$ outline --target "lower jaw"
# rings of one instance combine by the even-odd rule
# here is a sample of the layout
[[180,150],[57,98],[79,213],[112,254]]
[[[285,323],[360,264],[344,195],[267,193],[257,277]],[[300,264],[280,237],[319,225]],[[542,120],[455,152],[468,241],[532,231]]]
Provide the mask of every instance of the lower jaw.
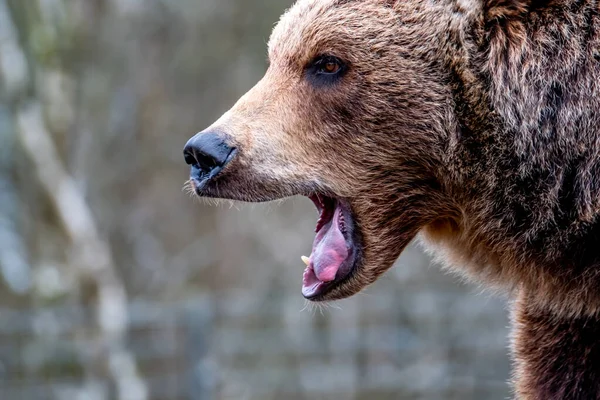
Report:
[[316,301],[320,298],[327,295],[331,285],[327,283],[318,283],[312,286],[302,286],[302,294],[307,300]]

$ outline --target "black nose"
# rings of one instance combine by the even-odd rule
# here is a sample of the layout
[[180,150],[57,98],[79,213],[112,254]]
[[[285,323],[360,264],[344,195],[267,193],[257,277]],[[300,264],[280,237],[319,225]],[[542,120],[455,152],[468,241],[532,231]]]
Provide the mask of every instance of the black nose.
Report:
[[206,132],[197,134],[189,140],[185,146],[183,151],[186,163],[194,168],[199,169],[199,173],[204,176],[208,175],[213,178],[231,159],[234,154],[235,149],[227,144],[221,135],[213,132]]

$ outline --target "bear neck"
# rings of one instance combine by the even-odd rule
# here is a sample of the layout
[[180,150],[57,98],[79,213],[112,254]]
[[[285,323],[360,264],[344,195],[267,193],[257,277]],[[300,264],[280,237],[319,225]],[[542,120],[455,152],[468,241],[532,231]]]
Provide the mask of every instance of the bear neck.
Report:
[[600,399],[600,254],[597,247],[600,240],[600,160],[598,156],[600,136],[600,20],[597,1],[556,1],[550,7],[540,6],[518,16],[500,21],[486,21],[482,10],[457,10],[456,2],[449,1],[440,6],[444,12],[437,11],[440,43],[438,55],[452,94],[453,109],[447,127],[447,195],[456,207],[455,215],[426,229],[424,236],[441,249],[444,259],[480,282],[512,291],[519,298],[514,305],[513,355],[515,362],[515,381],[518,398],[530,400],[565,399]]
[[503,24],[486,22],[481,8],[457,12],[451,1],[431,9],[431,18],[438,18],[431,26],[438,26],[438,60],[452,95],[445,146],[446,177],[441,177],[448,201],[454,208],[451,223],[439,224],[431,236],[445,249],[455,248],[452,264],[460,264],[475,279],[506,289],[526,287],[538,304],[564,315],[600,315],[600,256],[595,248],[600,241],[600,159],[596,154],[600,137],[600,69],[597,58],[598,50],[588,43],[600,43],[600,19],[597,14],[597,4],[590,1],[579,2],[577,8],[565,1],[550,8],[540,8]]
[[514,364],[513,379],[518,400],[584,400],[600,398],[600,335],[600,319],[596,316],[566,317],[536,306],[535,299],[529,298],[523,290],[514,305],[512,319],[513,324],[512,345],[512,355]]

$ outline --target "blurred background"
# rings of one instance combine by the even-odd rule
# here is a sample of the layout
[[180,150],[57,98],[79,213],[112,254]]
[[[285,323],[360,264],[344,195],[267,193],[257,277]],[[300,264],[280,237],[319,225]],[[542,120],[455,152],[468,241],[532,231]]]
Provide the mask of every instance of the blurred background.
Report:
[[214,121],[263,75],[266,65],[266,45],[272,26],[292,0],[0,0],[0,399],[136,400],[235,399],[503,399],[508,397],[507,314],[503,302],[445,275],[415,246],[408,249],[393,269],[363,294],[322,309],[307,307],[300,293],[303,268],[299,255],[310,253],[317,213],[308,198],[291,199],[279,205],[208,207],[181,191],[188,174],[181,152],[187,139]]

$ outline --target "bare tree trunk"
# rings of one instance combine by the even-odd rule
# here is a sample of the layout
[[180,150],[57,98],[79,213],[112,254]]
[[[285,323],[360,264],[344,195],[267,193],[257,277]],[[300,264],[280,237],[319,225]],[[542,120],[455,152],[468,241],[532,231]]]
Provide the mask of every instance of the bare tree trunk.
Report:
[[[118,399],[143,400],[148,399],[148,389],[138,374],[134,357],[126,348],[126,339],[128,320],[127,309],[128,303],[126,291],[117,274],[108,243],[99,235],[93,215],[85,200],[84,196],[66,170],[44,121],[43,105],[35,96],[36,88],[28,90],[26,77],[22,76],[22,71],[37,71],[37,79],[43,79],[44,72],[31,56],[27,64],[25,54],[18,40],[13,16],[4,0],[0,0],[0,14],[13,17],[12,26],[5,25],[0,57],[3,61],[0,70],[0,77],[9,96],[14,100],[12,106],[18,131],[18,138],[33,168],[36,180],[48,196],[70,241],[69,257],[70,265],[77,266],[75,272],[81,287],[94,285],[96,297],[96,320],[98,329],[90,331],[97,346],[91,350],[94,368],[88,369],[88,380],[99,381],[106,370],[116,385]],[[27,7],[32,2],[22,2],[19,6]],[[31,27],[20,23],[21,30]],[[5,24],[11,24],[10,20],[6,18]]]

